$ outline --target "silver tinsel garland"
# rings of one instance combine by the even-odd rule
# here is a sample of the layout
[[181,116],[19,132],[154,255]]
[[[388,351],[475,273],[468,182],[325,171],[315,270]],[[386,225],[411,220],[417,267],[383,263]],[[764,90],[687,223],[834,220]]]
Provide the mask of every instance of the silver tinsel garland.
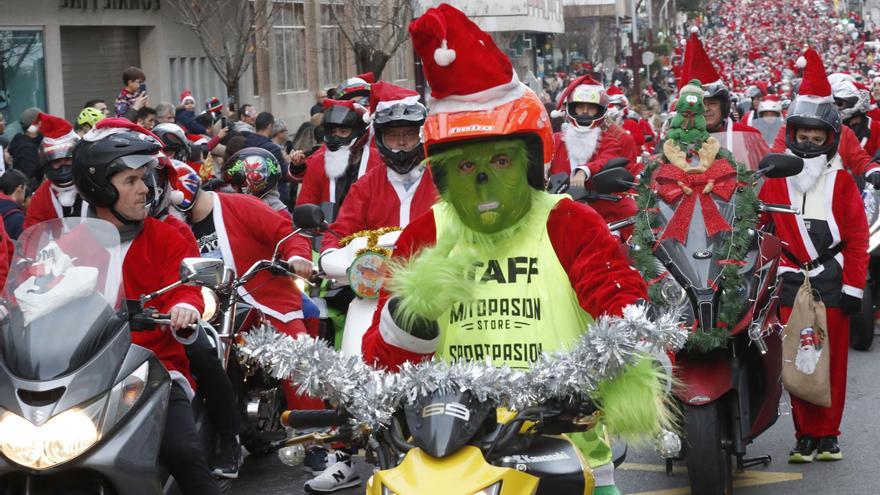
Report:
[[493,400],[499,406],[519,409],[555,398],[575,397],[593,394],[601,382],[613,379],[629,365],[634,364],[646,353],[681,349],[687,338],[687,332],[680,327],[680,314],[665,313],[651,321],[644,306],[631,305],[624,309],[622,317],[599,317],[568,351],[543,355],[529,370],[517,370],[504,366],[496,367],[487,362],[455,362],[427,361],[416,364],[406,363],[395,373],[373,368],[357,357],[345,357],[325,344],[306,335],[299,336],[295,339],[267,327],[251,330],[239,350],[242,357],[260,364],[273,376],[280,379],[289,379],[300,386],[300,392],[329,400],[348,411],[360,424],[372,428],[388,424],[392,415],[401,404],[438,391],[469,390],[481,400]]

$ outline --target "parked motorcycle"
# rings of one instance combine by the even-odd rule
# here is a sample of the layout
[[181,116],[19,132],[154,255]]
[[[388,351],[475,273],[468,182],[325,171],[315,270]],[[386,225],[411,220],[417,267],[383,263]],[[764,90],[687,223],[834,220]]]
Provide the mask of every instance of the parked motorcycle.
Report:
[[[776,422],[781,391],[781,343],[777,310],[777,273],[782,247],[780,240],[770,232],[755,231],[746,256],[741,260],[729,260],[723,249],[732,231],[721,231],[712,236],[708,235],[702,208],[695,208],[685,242],[673,237],[660,241],[680,203],[670,204],[653,192],[655,198],[651,240],[649,244],[661,272],[651,283],[658,285],[656,301],[662,306],[680,308],[685,316],[685,325],[697,332],[711,332],[719,327],[719,310],[725,295],[721,288],[722,269],[729,264],[735,264],[743,282],[734,295],[747,301],[721,338],[727,343],[710,351],[689,349],[678,354],[675,366],[678,385],[672,390],[684,413],[685,453],[691,492],[698,495],[726,495],[732,493],[733,459],[738,470],[771,462],[770,455],[747,459],[747,445]],[[755,175],[756,184],[762,177],[787,177],[799,173],[803,166],[802,160],[790,155],[770,154],[762,160]],[[728,224],[734,224],[738,191],[734,191],[728,202],[712,195],[715,207]],[[758,204],[758,211],[796,213],[796,209],[786,205]],[[668,473],[672,468],[671,459],[666,461]]]
[[[3,297],[0,325],[0,455],[0,494],[44,494],[67,493],[148,495],[179,493],[178,487],[159,466],[158,458],[172,378],[152,352],[131,342],[130,333],[171,323],[168,315],[157,314],[139,304],[196,278],[207,284],[217,273],[201,273],[200,268],[219,260],[187,259],[181,267],[182,280],[128,305],[122,285],[122,259],[118,231],[114,225],[101,220],[77,217],[48,221],[29,228],[19,239]],[[194,402],[203,439],[211,435],[198,396]]]

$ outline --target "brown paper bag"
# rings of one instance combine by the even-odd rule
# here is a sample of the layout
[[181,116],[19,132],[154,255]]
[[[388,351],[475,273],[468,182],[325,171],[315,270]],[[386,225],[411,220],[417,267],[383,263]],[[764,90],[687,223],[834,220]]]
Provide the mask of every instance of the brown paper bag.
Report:
[[783,331],[782,350],[782,382],[791,395],[816,405],[826,407],[831,405],[829,360],[830,354],[827,338],[828,333],[825,308],[824,304],[813,291],[808,276],[805,272],[805,279],[796,296],[791,315]]

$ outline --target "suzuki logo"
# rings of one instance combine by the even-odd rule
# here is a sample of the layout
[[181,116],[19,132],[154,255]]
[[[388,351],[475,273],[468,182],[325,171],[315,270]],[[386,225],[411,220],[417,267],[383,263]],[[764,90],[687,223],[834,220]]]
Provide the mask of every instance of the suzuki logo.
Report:
[[422,417],[425,418],[438,415],[448,415],[464,421],[469,421],[470,416],[470,412],[467,407],[459,403],[434,403],[424,407],[422,411]]

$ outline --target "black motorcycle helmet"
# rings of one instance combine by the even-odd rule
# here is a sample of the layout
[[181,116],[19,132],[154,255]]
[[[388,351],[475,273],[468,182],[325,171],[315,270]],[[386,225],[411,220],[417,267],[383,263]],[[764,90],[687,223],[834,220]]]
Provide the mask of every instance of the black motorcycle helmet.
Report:
[[[346,145],[351,145],[354,147],[369,134],[366,132],[368,125],[363,119],[362,115],[346,105],[339,104],[326,107],[323,113],[321,124],[324,130],[324,143],[329,151],[336,151]],[[352,129],[352,134],[346,138],[342,138],[332,135],[330,131],[334,128],[340,127],[348,128]]]
[[704,100],[710,98],[718,99],[721,103],[721,108],[722,120],[724,121],[730,116],[731,102],[731,97],[728,89],[722,82],[717,82],[704,87]]
[[403,103],[398,103],[390,107],[377,111],[372,120],[376,136],[376,145],[387,166],[399,174],[406,174],[424,160],[425,155],[423,146],[417,145],[411,150],[407,151],[390,149],[385,145],[383,134],[387,129],[397,127],[411,127],[420,128],[424,123],[427,116],[427,109],[420,103],[416,102],[411,104]]
[[[786,146],[797,156],[804,159],[813,158],[823,155],[830,159],[837,151],[840,139],[841,127],[841,119],[837,108],[833,100],[828,101],[806,96],[800,96],[791,104],[786,121]],[[828,138],[823,146],[818,146],[811,142],[798,143],[796,137],[797,129],[820,129],[828,132]]]
[[44,176],[55,185],[59,187],[66,187],[73,184],[73,177],[72,164],[65,164],[57,167],[53,167],[53,162],[72,157],[73,151],[79,139],[69,139],[59,142],[50,142],[46,138],[41,142],[39,152],[40,161]]
[[172,123],[163,123],[155,126],[151,131],[163,142],[163,150],[168,157],[185,162],[189,160],[191,155],[191,146],[184,131],[179,125]]
[[[157,153],[161,151],[161,145],[146,135],[129,131],[125,131],[94,141],[80,141],[73,153],[73,180],[80,195],[91,205],[110,209],[116,218],[125,223],[138,223],[119,214],[114,207],[119,197],[117,189],[110,181],[115,174],[125,170],[134,170],[146,167],[154,167],[158,165]],[[153,198],[148,198],[148,211]]]

